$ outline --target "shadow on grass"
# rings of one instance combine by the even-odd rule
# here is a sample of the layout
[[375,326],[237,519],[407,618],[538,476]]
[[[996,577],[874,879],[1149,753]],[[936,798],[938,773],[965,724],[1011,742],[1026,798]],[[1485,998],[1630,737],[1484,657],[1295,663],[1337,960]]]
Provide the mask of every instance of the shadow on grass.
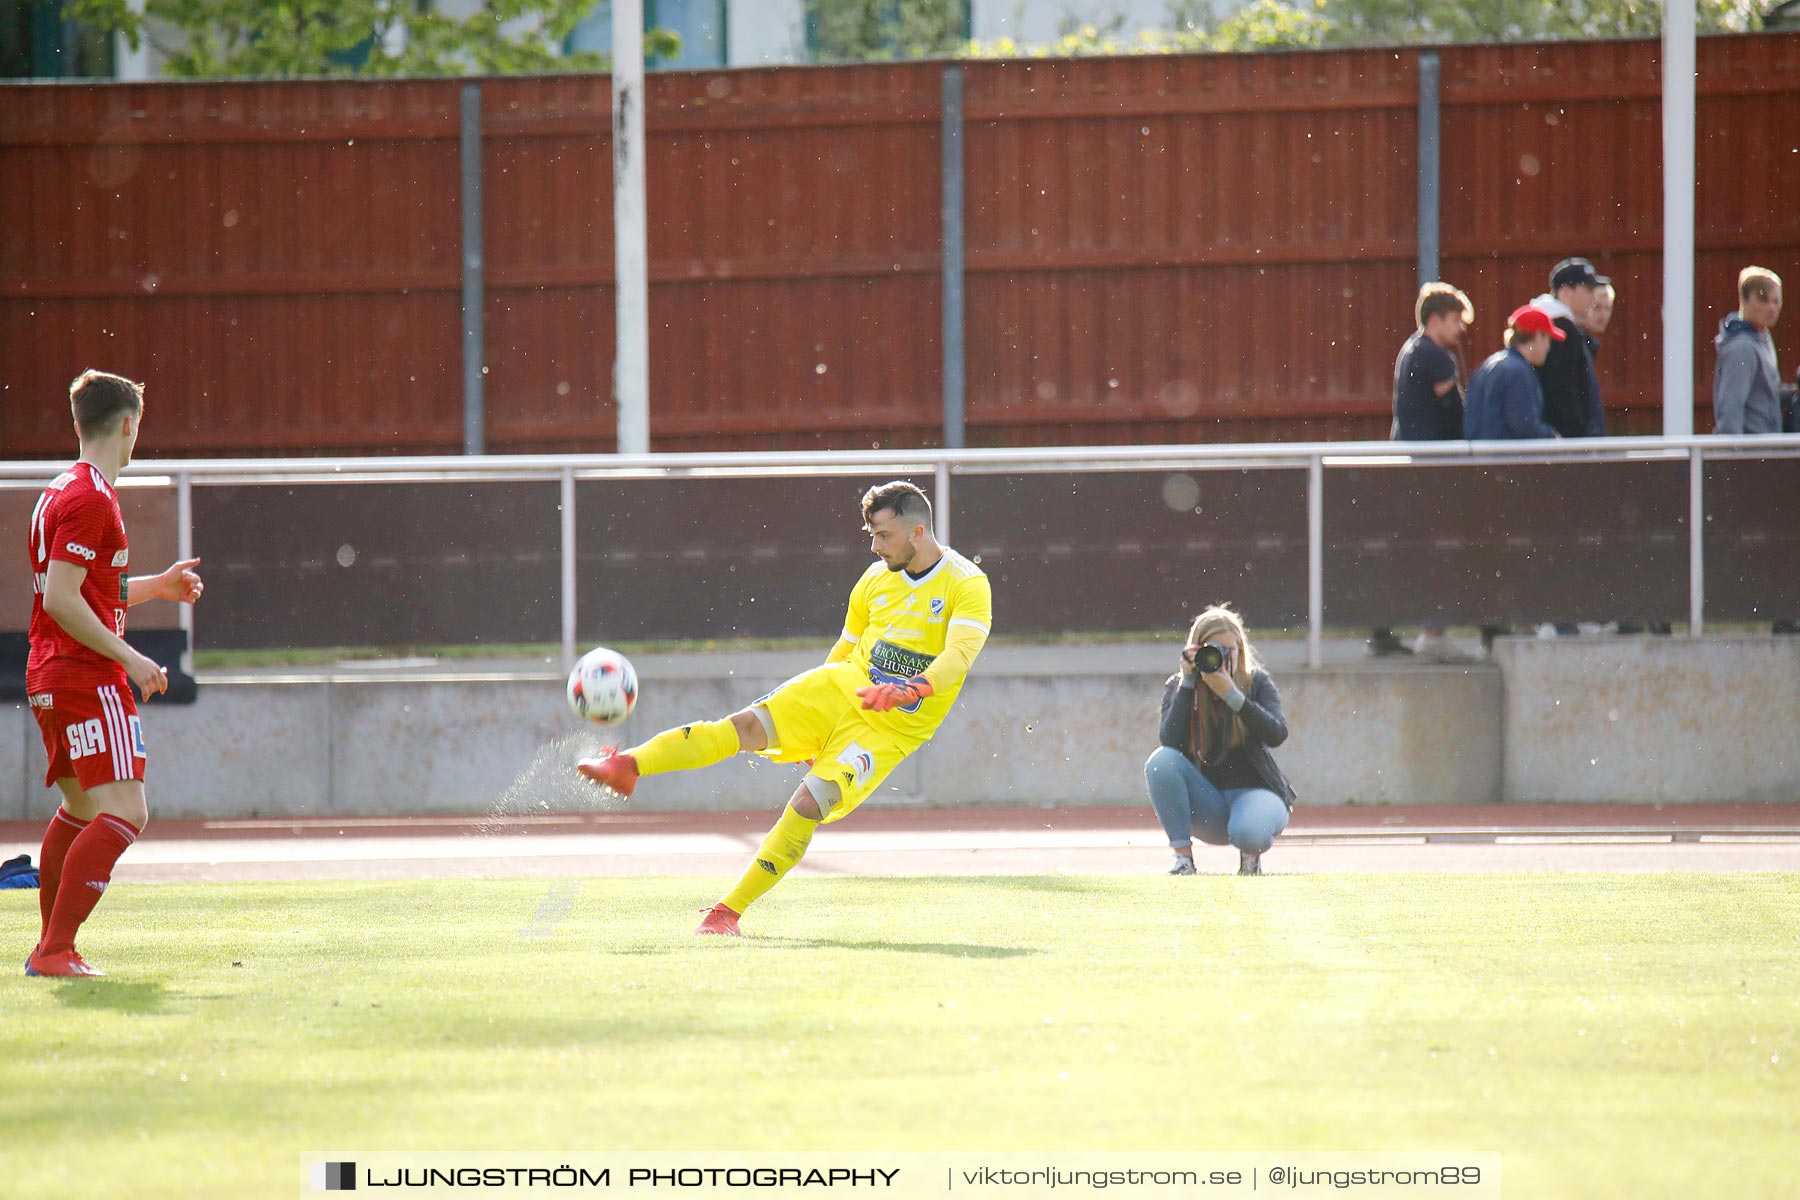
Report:
[[1013,958],[1034,955],[1040,952],[1034,948],[963,943],[907,942],[882,939],[868,939],[856,940],[821,937],[754,936],[745,939],[743,944],[749,947],[761,945],[885,951],[965,958]]
[[57,1000],[68,1008],[90,1010],[108,1010],[128,1015],[152,1015],[162,1012],[168,997],[163,983],[155,981],[130,981],[99,979],[69,979],[55,982]]

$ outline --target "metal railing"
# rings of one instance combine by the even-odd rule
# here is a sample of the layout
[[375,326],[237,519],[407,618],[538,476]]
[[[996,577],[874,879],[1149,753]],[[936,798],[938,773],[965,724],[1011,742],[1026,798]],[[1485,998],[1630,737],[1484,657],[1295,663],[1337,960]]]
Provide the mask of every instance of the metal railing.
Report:
[[[1800,434],[1752,437],[1612,438],[1559,441],[1400,443],[1374,442],[924,450],[553,456],[415,457],[340,459],[147,460],[132,464],[121,477],[122,486],[173,486],[177,496],[177,554],[193,557],[192,488],[212,484],[314,484],[497,481],[557,481],[560,507],[561,648],[565,669],[576,655],[577,480],[809,476],[932,476],[939,539],[949,543],[955,526],[954,477],[1001,473],[1277,469],[1305,470],[1307,482],[1307,662],[1316,669],[1321,662],[1324,615],[1324,520],[1327,472],[1335,468],[1403,468],[1427,466],[1505,466],[1607,462],[1682,461],[1688,462],[1689,634],[1704,631],[1704,462],[1725,459],[1800,459]],[[66,466],[65,462],[0,462],[0,488],[38,487]],[[191,632],[191,610],[182,607],[180,627]]]

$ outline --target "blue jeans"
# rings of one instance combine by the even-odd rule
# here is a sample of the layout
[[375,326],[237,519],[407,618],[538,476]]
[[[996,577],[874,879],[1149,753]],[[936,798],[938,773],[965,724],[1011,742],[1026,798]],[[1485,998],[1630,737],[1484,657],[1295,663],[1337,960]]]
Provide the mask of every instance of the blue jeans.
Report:
[[1288,823],[1289,811],[1281,797],[1266,788],[1234,788],[1221,791],[1181,752],[1162,745],[1151,754],[1144,767],[1149,797],[1172,848],[1190,847],[1195,833],[1207,844],[1230,844],[1245,852],[1265,852]]

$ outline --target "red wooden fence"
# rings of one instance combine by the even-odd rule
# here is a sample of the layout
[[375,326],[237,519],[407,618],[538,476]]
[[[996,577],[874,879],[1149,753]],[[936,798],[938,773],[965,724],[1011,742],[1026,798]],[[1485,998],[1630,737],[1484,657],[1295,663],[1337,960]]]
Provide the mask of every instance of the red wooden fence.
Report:
[[[1415,280],[1417,51],[1366,51],[966,64],[967,395],[970,444],[1280,440],[1386,435],[1392,356],[1410,329]],[[79,368],[95,364],[150,380],[147,452],[191,454],[454,452],[462,442],[457,82],[0,86],[0,455],[59,456],[70,448],[62,389]],[[653,449],[933,445],[941,433],[939,64],[657,74],[648,91]],[[1660,428],[1660,122],[1654,41],[1443,49],[1443,275],[1469,291],[1479,315],[1465,353],[1471,365],[1498,344],[1504,313],[1540,290],[1555,259],[1585,253],[1619,281],[1620,302],[1600,363],[1615,430]],[[606,450],[613,446],[609,80],[597,76],[483,80],[488,444],[494,451]],[[1697,429],[1710,429],[1711,337],[1747,261],[1800,279],[1800,34],[1706,38],[1699,44]]]

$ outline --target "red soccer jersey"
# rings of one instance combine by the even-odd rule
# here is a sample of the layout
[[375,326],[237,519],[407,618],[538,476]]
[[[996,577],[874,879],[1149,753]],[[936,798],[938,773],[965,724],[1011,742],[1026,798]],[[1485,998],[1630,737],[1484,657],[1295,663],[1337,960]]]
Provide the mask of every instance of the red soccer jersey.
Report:
[[51,561],[64,561],[86,568],[81,597],[104,625],[122,637],[126,628],[128,545],[121,512],[115,492],[99,469],[80,461],[46,487],[33,512],[28,535],[34,589],[26,689],[34,695],[60,688],[90,688],[110,684],[129,685],[123,666],[80,643],[43,610],[43,597]]

